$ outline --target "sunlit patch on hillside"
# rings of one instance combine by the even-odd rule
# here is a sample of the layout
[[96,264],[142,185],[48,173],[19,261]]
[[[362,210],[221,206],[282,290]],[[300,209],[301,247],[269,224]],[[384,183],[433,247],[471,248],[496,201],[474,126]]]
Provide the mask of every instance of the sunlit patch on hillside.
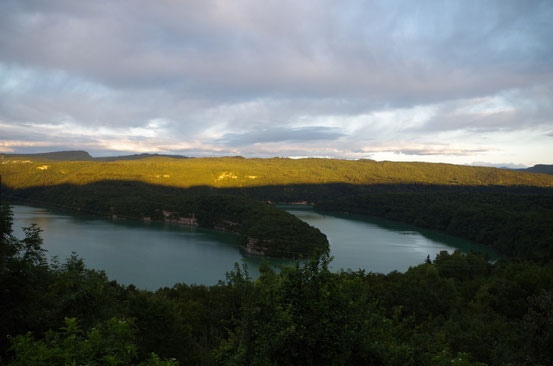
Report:
[[44,166],[40,166],[36,167],[36,169],[41,170],[45,170],[49,169],[49,166],[47,165],[42,165]]
[[220,181],[230,179],[238,179],[238,176],[232,172],[223,172],[218,176],[217,181]]
[[32,163],[32,161],[30,160],[6,160],[8,161],[3,161],[2,164],[21,164]]

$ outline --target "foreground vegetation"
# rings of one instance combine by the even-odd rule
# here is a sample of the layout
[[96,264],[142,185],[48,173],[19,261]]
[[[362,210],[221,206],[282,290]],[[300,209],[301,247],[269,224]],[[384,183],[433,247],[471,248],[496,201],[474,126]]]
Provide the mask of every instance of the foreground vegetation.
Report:
[[553,195],[462,192],[376,193],[318,202],[314,209],[325,211],[335,211],[379,217],[408,223],[423,227],[444,231],[452,235],[469,239],[481,244],[490,246],[499,252],[510,257],[538,260],[553,260]]
[[153,292],[122,286],[108,279],[103,272],[87,269],[79,258],[74,256],[63,263],[48,264],[41,246],[40,231],[36,226],[26,229],[26,238],[18,239],[11,236],[11,211],[5,206],[1,211],[0,286],[2,293],[0,300],[0,339],[1,363],[11,365],[38,364],[60,365],[71,364],[204,364],[258,365],[277,364],[466,365],[545,365],[553,363],[553,266],[523,261],[502,261],[492,264],[479,255],[441,252],[434,261],[413,267],[404,273],[393,272],[387,275],[361,272],[330,273],[328,253],[321,253],[304,266],[285,267],[278,274],[263,266],[261,277],[255,281],[249,278],[246,269],[238,267],[216,286],[192,286],[180,284]]

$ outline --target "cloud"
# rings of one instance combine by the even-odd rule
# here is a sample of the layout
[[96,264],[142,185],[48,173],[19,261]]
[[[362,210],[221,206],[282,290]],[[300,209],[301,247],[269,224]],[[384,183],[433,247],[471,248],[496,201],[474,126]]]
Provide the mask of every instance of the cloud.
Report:
[[373,153],[378,152],[390,152],[398,154],[407,155],[425,156],[429,155],[452,156],[470,156],[489,151],[489,149],[482,148],[478,149],[471,148],[453,147],[448,144],[440,143],[416,143],[402,142],[399,144],[395,143],[383,144],[378,144],[375,146],[366,146],[361,149],[362,152],[369,152]]
[[345,136],[338,128],[319,126],[312,126],[308,127],[296,127],[292,128],[278,127],[271,128],[248,132],[240,134],[234,133],[227,133],[221,138],[216,141],[227,146],[242,146],[251,144],[271,142],[300,142],[326,140],[333,140]]
[[[201,155],[236,154],[255,156],[280,155],[354,157],[388,153],[403,157],[455,159],[488,159],[491,151],[513,152],[513,131],[530,138],[516,148],[528,151],[553,152],[546,146],[533,150],[537,136],[551,135],[553,101],[553,28],[549,26],[553,15],[553,4],[549,1],[522,2],[513,0],[440,2],[346,1],[211,1],[116,2],[105,0],[82,2],[67,0],[0,0],[0,140],[19,152],[33,147],[15,142],[40,142],[53,147],[82,145],[101,154],[111,151],[187,152]],[[383,151],[361,150],[371,143],[380,143]]]
[[524,169],[528,167],[528,166],[522,164],[508,163],[494,163],[477,161],[470,164],[470,165],[474,166],[493,167],[499,168],[516,169]]
[[7,63],[61,70],[115,89],[168,89],[176,93],[190,93],[216,98],[296,96],[370,98],[386,103],[410,103],[494,92],[506,87],[527,85],[540,79],[549,69],[546,65],[552,54],[548,43],[553,31],[541,25],[551,18],[551,7],[544,3],[493,2],[487,5],[476,1],[450,4],[424,3],[410,7],[384,2],[369,7],[350,0],[339,6],[330,1],[317,2],[269,1],[261,5],[254,1],[218,2],[162,2],[137,1],[130,8],[128,3],[104,1],[82,4],[59,0],[49,2],[4,0],[1,5],[0,56]]

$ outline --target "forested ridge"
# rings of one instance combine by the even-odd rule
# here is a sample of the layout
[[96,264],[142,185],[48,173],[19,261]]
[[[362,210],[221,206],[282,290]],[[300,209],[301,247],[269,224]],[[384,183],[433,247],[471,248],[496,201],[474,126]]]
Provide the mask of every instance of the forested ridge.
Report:
[[42,185],[75,184],[79,185],[106,180],[115,180],[138,181],[151,184],[185,188],[200,186],[206,186],[218,188],[239,187],[255,187],[277,185],[344,183],[358,185],[391,184],[415,184],[461,186],[516,186],[553,187],[553,175],[539,174],[492,168],[430,163],[378,162],[373,160],[301,159],[274,158],[270,159],[248,159],[237,157],[178,159],[158,157],[137,160],[106,162],[80,161],[63,161],[4,158],[1,162],[0,169],[4,185],[16,189]]
[[485,193],[460,191],[452,192],[430,192],[374,193],[318,202],[315,206],[316,210],[344,212],[379,217],[404,222],[423,227],[444,231],[452,235],[469,239],[481,244],[489,246],[508,257],[539,259],[553,259],[553,195],[537,194],[517,194],[490,192]]
[[238,267],[216,286],[179,284],[153,292],[120,285],[108,279],[103,272],[89,269],[75,255],[62,263],[48,264],[41,246],[40,231],[36,226],[27,228],[25,237],[19,239],[11,236],[11,212],[7,206],[1,209],[0,286],[2,293],[0,303],[1,363],[9,365],[126,364],[160,365],[189,364],[261,365],[274,364],[463,365],[547,365],[553,363],[553,266],[524,261],[499,261],[492,264],[480,255],[442,252],[431,262],[412,267],[405,273],[380,274],[361,272],[330,273],[328,253],[322,252],[304,266],[285,267],[277,274],[266,265],[257,281],[250,279],[245,268]]

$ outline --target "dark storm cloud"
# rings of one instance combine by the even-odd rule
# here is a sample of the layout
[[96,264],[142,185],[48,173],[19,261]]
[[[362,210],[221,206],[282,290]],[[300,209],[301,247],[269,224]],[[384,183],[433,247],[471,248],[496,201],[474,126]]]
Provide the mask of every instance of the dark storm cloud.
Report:
[[277,127],[247,132],[242,134],[232,133],[226,134],[216,142],[229,146],[242,146],[256,143],[275,142],[301,142],[325,140],[333,140],[345,136],[338,128],[334,128],[321,126],[314,126],[310,127],[291,128]]

